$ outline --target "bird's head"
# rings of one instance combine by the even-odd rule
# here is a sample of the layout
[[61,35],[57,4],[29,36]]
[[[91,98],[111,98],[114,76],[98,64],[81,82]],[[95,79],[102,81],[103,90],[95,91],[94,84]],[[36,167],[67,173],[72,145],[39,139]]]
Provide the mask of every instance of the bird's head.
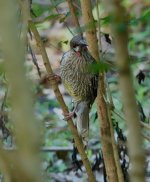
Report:
[[77,35],[73,37],[70,42],[70,48],[72,49],[76,52],[80,54],[82,51],[86,51],[87,49],[87,44],[84,38],[80,35]]

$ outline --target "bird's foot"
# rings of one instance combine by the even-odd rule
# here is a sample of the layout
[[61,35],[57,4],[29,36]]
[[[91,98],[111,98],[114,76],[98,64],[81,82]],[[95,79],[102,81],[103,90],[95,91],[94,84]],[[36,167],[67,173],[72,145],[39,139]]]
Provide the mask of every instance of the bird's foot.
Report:
[[72,119],[72,117],[76,117],[76,111],[78,104],[79,103],[76,103],[72,111],[68,113],[65,113],[64,116],[65,116],[64,119],[65,120],[69,121],[67,120]]
[[68,120],[67,121],[73,117],[75,113],[75,111],[71,111],[73,112],[66,113],[65,112],[64,117],[65,115],[64,120]]
[[50,74],[47,76],[47,80],[51,82],[54,81],[58,82],[57,83],[61,82],[61,77],[58,75],[54,74]]

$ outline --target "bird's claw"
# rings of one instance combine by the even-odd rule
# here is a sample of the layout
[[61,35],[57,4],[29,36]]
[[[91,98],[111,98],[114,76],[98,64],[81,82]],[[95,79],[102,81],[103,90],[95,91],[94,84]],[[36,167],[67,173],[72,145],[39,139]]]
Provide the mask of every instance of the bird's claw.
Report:
[[54,74],[50,74],[47,76],[47,80],[51,82],[52,81],[60,82],[61,81],[61,77],[58,75]]
[[74,112],[66,113],[64,114],[65,118],[64,116],[64,120],[68,120],[67,121],[73,117],[75,112],[73,111]]

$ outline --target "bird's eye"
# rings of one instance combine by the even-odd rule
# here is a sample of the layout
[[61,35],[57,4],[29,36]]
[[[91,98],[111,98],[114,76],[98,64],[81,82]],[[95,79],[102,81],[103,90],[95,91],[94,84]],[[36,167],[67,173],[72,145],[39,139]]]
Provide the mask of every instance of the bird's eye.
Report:
[[73,48],[76,48],[77,46],[78,45],[73,45]]

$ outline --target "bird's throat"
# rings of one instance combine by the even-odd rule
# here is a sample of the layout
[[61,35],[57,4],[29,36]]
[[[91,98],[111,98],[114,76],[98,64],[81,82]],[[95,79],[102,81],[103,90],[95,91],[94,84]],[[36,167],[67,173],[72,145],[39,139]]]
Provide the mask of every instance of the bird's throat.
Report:
[[81,57],[81,55],[80,51],[76,51],[76,53],[75,54],[79,57]]

